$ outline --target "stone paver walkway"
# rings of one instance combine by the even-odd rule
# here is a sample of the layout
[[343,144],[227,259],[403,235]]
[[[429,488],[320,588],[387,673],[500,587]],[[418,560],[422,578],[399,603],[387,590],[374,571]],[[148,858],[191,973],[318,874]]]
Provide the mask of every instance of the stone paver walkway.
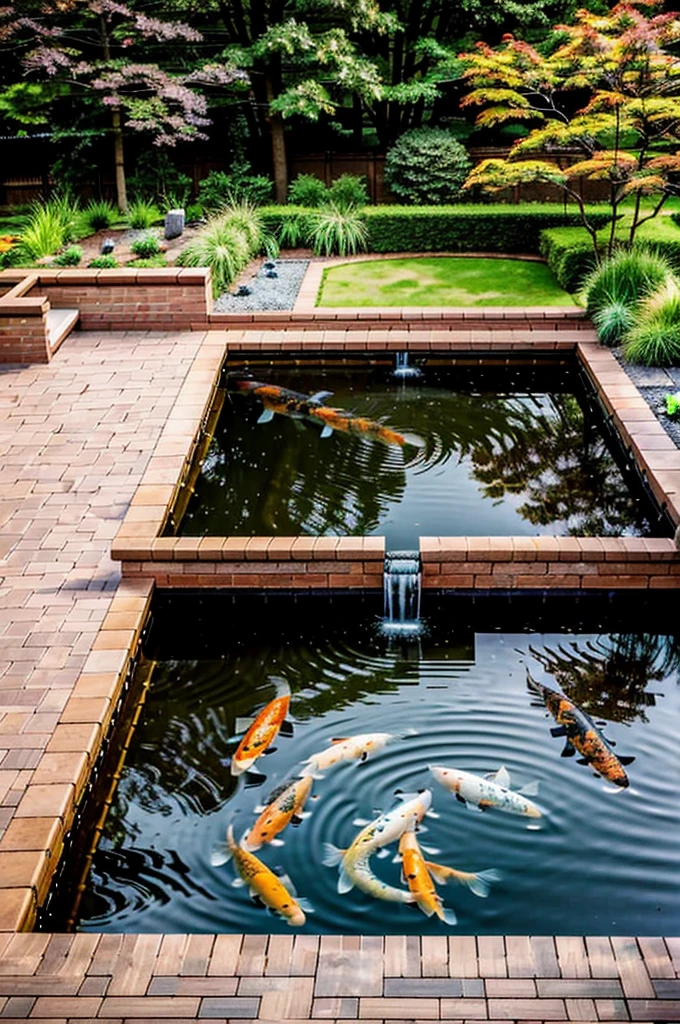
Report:
[[[489,936],[387,937],[188,935],[45,935],[0,933],[0,1022],[34,1019],[59,1024],[74,1021],[191,1021],[196,1019],[277,1021],[366,1020],[393,1022],[430,1020],[515,1022],[551,1020],[680,1022],[680,939]],[[44,754],[118,586],[120,569],[108,558],[110,545],[187,372],[205,337],[195,334],[75,334],[50,365],[0,371],[0,635],[4,644],[0,673],[0,830],[21,814],[21,798]],[[13,856],[0,837],[0,884],[11,877]]]

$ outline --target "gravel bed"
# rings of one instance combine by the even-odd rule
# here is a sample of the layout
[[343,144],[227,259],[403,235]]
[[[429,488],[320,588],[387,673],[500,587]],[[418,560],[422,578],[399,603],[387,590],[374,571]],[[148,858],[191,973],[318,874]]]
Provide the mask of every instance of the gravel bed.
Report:
[[671,419],[666,414],[665,395],[680,390],[680,367],[646,367],[635,364],[628,363],[620,352],[613,352],[620,365],[624,368],[632,382],[637,386],[642,396],[647,402],[659,421],[676,445],[680,448],[680,419]]
[[252,291],[248,296],[237,296],[226,292],[215,301],[214,312],[221,313],[267,311],[284,311],[293,309],[303,279],[309,264],[309,260],[272,260],[278,277],[270,279],[263,268],[246,283]]

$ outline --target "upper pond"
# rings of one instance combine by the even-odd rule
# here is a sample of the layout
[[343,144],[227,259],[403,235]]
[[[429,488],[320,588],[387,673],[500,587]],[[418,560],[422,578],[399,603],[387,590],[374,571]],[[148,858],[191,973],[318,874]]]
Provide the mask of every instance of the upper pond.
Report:
[[[256,821],[256,808],[272,791],[301,772],[305,761],[340,738],[379,731],[393,737],[362,764],[357,757],[321,771],[305,807],[312,815],[281,833],[282,846],[264,846],[255,854],[271,869],[280,866],[314,908],[303,928],[309,933],[446,934],[450,926],[411,907],[375,899],[358,889],[339,893],[337,868],[323,865],[328,842],[344,850],[360,832],[360,823],[397,804],[395,793],[432,789],[432,810],[418,836],[429,860],[470,873],[493,868],[499,875],[485,900],[458,884],[441,886],[443,904],[456,911],[459,932],[483,934],[677,934],[680,923],[680,804],[678,800],[680,704],[677,620],[667,601],[637,594],[608,599],[455,599],[429,594],[424,608],[427,628],[420,641],[401,645],[384,639],[377,628],[379,601],[355,595],[350,598],[165,595],[156,600],[146,652],[156,666],[75,920],[83,930],[128,932],[289,932],[287,923],[251,901],[246,888],[233,888],[234,865],[212,865],[230,823],[239,839]],[[588,713],[626,766],[630,787],[617,789],[573,756],[563,756],[565,738],[551,734],[555,720],[527,686],[527,673]],[[428,765],[450,766],[481,776],[507,768],[513,791],[537,781],[540,819],[464,806],[433,778]],[[272,700],[282,680],[289,686],[293,737],[279,733],[273,752],[252,766],[260,776],[231,774],[228,761],[253,716]],[[373,874],[393,886],[402,885],[393,842],[386,858],[371,857]],[[72,863],[88,844],[80,839],[65,861]],[[67,914],[44,922],[51,931],[61,929]]]
[[[563,365],[553,368],[431,366],[418,379],[399,382],[392,377],[388,366],[342,371],[313,367],[270,366],[253,368],[253,381],[296,392],[301,398],[319,392],[333,393],[301,416],[295,403],[278,403],[276,412],[260,390],[238,390],[243,374],[226,375],[226,398],[208,454],[177,532],[186,536],[385,535],[387,550],[415,549],[419,536],[482,535],[655,535],[668,529],[644,495],[616,439],[605,427],[599,406],[576,372]],[[315,413],[318,406],[340,409],[360,424],[346,429],[347,419],[336,419],[334,429]],[[388,434],[361,425],[368,420],[390,429]]]

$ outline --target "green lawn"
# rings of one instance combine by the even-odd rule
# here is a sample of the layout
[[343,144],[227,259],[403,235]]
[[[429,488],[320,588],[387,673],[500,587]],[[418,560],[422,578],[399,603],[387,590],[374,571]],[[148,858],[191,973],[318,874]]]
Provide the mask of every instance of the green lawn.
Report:
[[365,306],[524,306],[571,305],[575,300],[558,286],[551,272],[544,263],[505,258],[467,258],[442,256],[353,262],[329,268],[325,271],[316,306],[352,307]]

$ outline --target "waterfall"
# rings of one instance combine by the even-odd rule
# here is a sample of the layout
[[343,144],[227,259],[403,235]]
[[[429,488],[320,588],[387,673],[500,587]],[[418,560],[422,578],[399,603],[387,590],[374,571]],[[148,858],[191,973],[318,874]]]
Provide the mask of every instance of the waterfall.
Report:
[[384,608],[383,631],[389,635],[415,635],[421,630],[420,612],[421,568],[419,552],[398,551],[386,554],[384,573]]
[[409,365],[409,353],[405,351],[395,353],[395,367],[393,371],[392,376],[399,379],[416,378],[422,376],[422,371],[416,367]]

